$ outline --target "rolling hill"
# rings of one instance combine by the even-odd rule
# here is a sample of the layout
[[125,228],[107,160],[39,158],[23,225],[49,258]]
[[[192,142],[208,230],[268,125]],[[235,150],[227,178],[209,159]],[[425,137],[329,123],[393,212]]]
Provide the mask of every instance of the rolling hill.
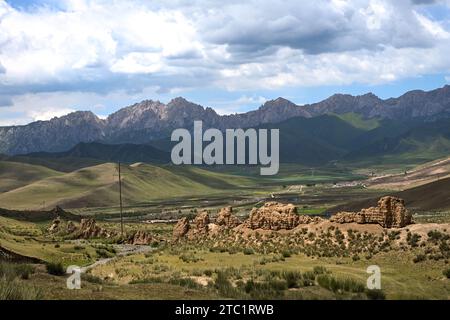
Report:
[[[73,172],[46,178],[31,183],[25,186],[0,194],[0,202],[2,207],[7,208],[26,210],[52,208],[58,205],[64,208],[114,206],[118,201],[118,188],[117,165],[110,163],[105,163],[96,166],[84,168]],[[140,203],[156,199],[163,199],[210,194],[223,193],[227,188],[231,192],[236,192],[255,183],[251,179],[220,173],[214,173],[200,168],[167,166],[161,167],[140,163],[128,166],[122,166],[122,183],[124,203],[128,205]]]
[[29,184],[43,179],[51,177],[55,177],[63,174],[63,173],[44,167],[44,166],[13,162],[7,161],[0,161],[0,193],[6,192]]
[[63,158],[67,159],[76,158],[81,158],[94,159],[109,162],[114,162],[133,163],[137,162],[156,163],[166,163],[170,161],[170,153],[158,149],[150,145],[140,144],[106,144],[93,142],[91,143],[80,143],[73,148],[65,152],[51,153],[44,152],[27,154],[28,157],[49,159],[56,158]]

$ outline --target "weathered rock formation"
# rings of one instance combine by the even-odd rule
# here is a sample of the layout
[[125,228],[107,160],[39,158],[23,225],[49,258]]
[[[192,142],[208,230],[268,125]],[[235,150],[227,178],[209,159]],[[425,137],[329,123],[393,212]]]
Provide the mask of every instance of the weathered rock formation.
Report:
[[86,239],[93,238],[109,238],[115,235],[115,233],[107,230],[97,225],[95,220],[91,218],[86,218],[88,219],[82,219],[80,225],[80,227],[78,231],[78,238]]
[[71,221],[66,222],[58,216],[58,217],[53,220],[51,225],[50,226],[47,230],[48,232],[53,234],[58,233],[63,233],[70,234],[76,231],[78,229],[77,228],[73,222]]
[[226,207],[221,209],[217,216],[215,221],[217,225],[226,228],[233,228],[241,224],[241,222],[237,217],[232,214],[232,207]]
[[127,242],[130,244],[137,245],[149,245],[155,241],[157,241],[157,239],[150,234],[144,231],[140,230],[130,236]]
[[243,224],[245,227],[253,230],[258,229],[278,231],[279,230],[291,230],[301,224],[307,224],[319,221],[323,219],[316,217],[312,218],[312,217],[298,214],[295,206],[291,204],[283,204],[275,202],[269,202],[264,204],[264,206],[260,208],[253,208],[248,219]]
[[190,228],[189,219],[186,217],[182,217],[175,226],[173,230],[173,238],[174,240],[178,240],[184,237],[188,232]]
[[52,224],[50,226],[47,230],[51,233],[55,233],[59,231],[60,227],[61,221],[59,217],[57,217],[57,218],[53,220]]
[[208,212],[204,211],[203,211],[197,215],[194,220],[194,225],[196,230],[200,231],[205,230],[207,230],[210,220]]
[[70,233],[68,234],[75,232],[77,229],[76,225],[71,221],[70,220],[67,224],[67,233]]
[[198,214],[193,221],[192,225],[189,224],[189,220],[185,218],[180,219],[174,229],[172,238],[176,241],[185,238],[189,240],[204,238],[209,237],[214,237],[228,230],[233,230],[237,231],[238,226],[242,232],[242,229],[249,229],[254,230],[259,229],[276,231],[281,230],[291,230],[301,224],[317,223],[324,220],[318,217],[312,217],[304,215],[298,215],[295,206],[291,204],[283,204],[275,202],[269,202],[260,208],[253,208],[248,219],[242,223],[237,217],[232,214],[232,207],[225,207],[220,210],[215,220],[215,223],[211,223],[208,212],[204,211]]
[[405,207],[404,200],[396,197],[387,196],[381,198],[378,202],[377,207],[372,207],[365,209],[363,209],[359,212],[341,212],[334,215],[330,218],[330,222],[345,223],[374,224],[378,224],[385,228],[397,228],[404,227],[412,223],[412,215]]

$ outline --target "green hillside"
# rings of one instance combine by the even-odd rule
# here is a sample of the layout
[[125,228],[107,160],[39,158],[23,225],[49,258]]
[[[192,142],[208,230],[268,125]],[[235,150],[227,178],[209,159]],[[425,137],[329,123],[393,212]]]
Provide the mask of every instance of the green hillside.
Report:
[[260,127],[270,129],[280,129],[280,161],[286,163],[297,163],[307,165],[318,166],[326,164],[331,161],[339,159],[347,153],[353,139],[363,133],[364,131],[355,127],[343,120],[335,116],[327,115],[310,118],[297,117],[275,124],[268,124]]
[[45,178],[54,177],[64,174],[62,173],[42,166],[36,165],[12,162],[8,161],[0,161],[0,193],[9,191],[26,185]]
[[365,119],[359,114],[351,112],[347,113],[341,114],[333,114],[346,122],[350,124],[354,127],[359,129],[368,130],[366,131],[372,130],[380,126],[380,120],[373,118],[369,119]]
[[[448,156],[450,153],[450,120],[445,119],[440,121],[419,124],[415,123],[408,124],[398,124],[396,129],[391,128],[392,124],[388,124],[385,133],[385,137],[381,138],[379,130],[385,128],[383,126],[365,134],[358,139],[365,138],[368,143],[348,153],[344,158],[348,162],[356,162],[360,161],[367,164],[375,164],[379,163],[388,164],[416,164],[425,162]],[[394,132],[397,134],[389,135]],[[358,145],[359,142],[354,144]]]
[[[82,169],[69,173],[39,180],[22,187],[0,194],[1,207],[15,209],[28,209],[49,208],[59,205],[64,208],[96,207],[107,206],[117,203],[118,193],[117,165],[109,163],[99,165]],[[252,184],[251,179],[207,171],[200,168],[178,167],[161,167],[145,164],[136,164],[129,166],[122,166],[122,181],[124,204],[135,204],[157,199],[164,199],[188,196],[208,195],[221,192],[228,188],[233,192]]]
[[24,155],[10,156],[4,155],[0,155],[0,161],[4,161],[27,164],[35,165],[45,167],[57,171],[66,173],[81,169],[82,168],[96,165],[104,163],[106,161],[90,158],[68,157],[62,157],[58,158],[52,157],[47,158],[45,157],[37,157]]

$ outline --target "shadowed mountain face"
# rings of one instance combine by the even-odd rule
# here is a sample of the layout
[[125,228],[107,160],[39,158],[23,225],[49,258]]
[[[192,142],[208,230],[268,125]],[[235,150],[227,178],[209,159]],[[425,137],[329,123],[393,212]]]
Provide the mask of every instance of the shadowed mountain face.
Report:
[[80,143],[68,151],[54,153],[44,152],[32,153],[28,155],[28,157],[49,159],[56,158],[85,158],[101,160],[109,162],[114,162],[133,163],[137,162],[158,163],[166,163],[170,161],[170,153],[160,150],[149,145],[127,144],[117,144],[111,145],[94,142],[90,143]]
[[124,143],[140,144],[166,137],[176,128],[191,128],[194,120],[202,120],[205,128],[212,127],[221,129],[232,128],[245,128],[276,123],[295,117],[309,118],[327,114],[338,114],[355,113],[366,119],[375,118],[407,121],[418,119],[431,121],[450,117],[450,86],[428,92],[420,91],[411,91],[398,98],[383,100],[372,94],[357,96],[337,94],[321,102],[309,105],[299,106],[283,98],[269,101],[256,110],[240,114],[220,116],[212,109],[203,107],[178,97],[166,105],[156,101],[147,100],[122,109],[112,114],[105,120],[100,119],[90,112],[77,112],[47,121],[41,121],[22,126],[0,127],[0,153],[9,154],[23,154],[42,151],[51,152],[66,151],[81,142],[92,142],[96,141],[115,144]]

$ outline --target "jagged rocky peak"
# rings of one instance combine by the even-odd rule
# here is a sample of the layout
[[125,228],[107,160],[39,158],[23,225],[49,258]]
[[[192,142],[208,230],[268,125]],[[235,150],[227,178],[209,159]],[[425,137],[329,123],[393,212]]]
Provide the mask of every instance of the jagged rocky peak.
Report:
[[175,106],[183,106],[189,104],[195,104],[191,102],[182,97],[177,97],[173,99],[168,103],[168,105]]
[[297,105],[290,101],[284,98],[280,97],[276,98],[278,99],[270,100],[266,101],[261,107],[260,109],[266,109],[276,107],[284,107],[288,106],[293,107],[298,107]]
[[262,114],[261,123],[267,123],[272,121],[272,118],[276,122],[288,119],[288,118],[293,117],[299,116],[306,117],[310,117],[311,115],[303,106],[299,106],[292,102],[279,96],[276,100],[270,100],[266,102],[257,110],[263,113]]
[[182,97],[177,97],[173,99],[167,104],[167,109],[178,109],[189,110],[202,111],[206,110],[202,106],[189,101]]
[[0,127],[0,153],[13,154],[47,151],[66,151],[81,142],[104,141],[111,143],[120,143],[127,142],[144,143],[155,138],[162,138],[172,130],[182,127],[191,128],[194,120],[203,120],[205,127],[213,127],[222,129],[252,127],[267,123],[276,123],[295,117],[308,117],[329,114],[357,113],[365,118],[376,118],[402,120],[410,120],[416,118],[424,118],[428,120],[432,120],[450,116],[450,86],[426,92],[417,90],[407,93],[400,97],[386,100],[382,100],[372,93],[359,96],[353,96],[346,94],[336,94],[321,102],[300,106],[282,97],[265,102],[259,109],[239,114],[220,116],[211,108],[205,108],[180,97],[175,98],[166,105],[159,101],[145,100],[122,109],[112,114],[105,120],[100,119],[90,111],[80,111],[48,121],[41,121],[22,126]]
[[359,96],[360,98],[369,99],[374,99],[379,100],[379,97],[373,93],[371,92],[364,94]]
[[145,100],[128,107],[123,108],[116,112],[110,115],[107,119],[108,125],[110,129],[120,128],[118,129],[126,128],[132,126],[137,126],[138,128],[144,126],[150,122],[155,121],[161,119],[165,109],[166,109],[166,105],[165,105],[159,101]]
[[279,97],[273,100],[270,100],[266,102],[265,101],[265,105],[270,105],[274,106],[281,105],[295,105],[294,103],[282,97]]
[[105,121],[101,119],[91,111],[76,111],[61,117],[55,117],[50,120],[51,121],[60,121],[62,120],[67,122],[67,121],[75,123],[83,123],[81,122],[92,123],[103,124]]

